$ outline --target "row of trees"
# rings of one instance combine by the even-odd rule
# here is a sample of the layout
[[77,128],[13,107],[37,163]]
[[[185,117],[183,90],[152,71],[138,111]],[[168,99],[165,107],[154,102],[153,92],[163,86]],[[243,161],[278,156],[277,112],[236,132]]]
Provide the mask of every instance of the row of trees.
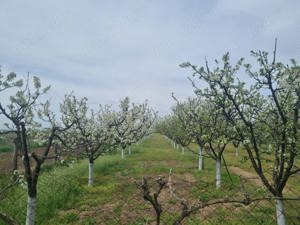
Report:
[[[82,156],[88,158],[89,162],[89,174],[88,185],[93,185],[93,173],[94,161],[100,156],[120,148],[124,159],[124,150],[148,134],[156,116],[152,109],[150,109],[146,102],[142,104],[131,104],[128,97],[121,101],[120,106],[118,110],[114,110],[109,106],[101,106],[97,109],[90,109],[88,106],[87,98],[78,98],[71,94],[66,95],[59,108],[59,112],[51,111],[49,100],[42,101],[42,96],[47,94],[50,86],[43,88],[39,78],[35,77],[25,79],[17,79],[16,73],[11,73],[6,76],[0,74],[0,88],[1,96],[5,92],[14,93],[7,100],[1,97],[0,104],[0,115],[5,127],[1,133],[4,134],[13,134],[13,138],[15,145],[13,165],[14,170],[17,169],[17,164],[18,156],[22,158],[25,179],[27,186],[28,197],[27,210],[26,225],[33,225],[35,221],[35,216],[37,200],[37,190],[39,175],[46,160],[56,158],[62,155],[70,154],[75,151],[80,152]],[[41,143],[44,147],[42,152],[36,152],[30,148],[28,143],[33,141]],[[60,146],[59,151],[57,146]]]
[[[283,202],[283,191],[290,177],[299,172],[299,149],[300,145],[299,126],[300,92],[300,66],[293,59],[289,65],[276,61],[276,44],[271,58],[266,51],[252,51],[251,55],[258,61],[254,68],[242,58],[235,64],[230,63],[229,53],[226,53],[220,61],[216,60],[213,69],[209,65],[207,60],[203,66],[196,66],[188,62],[181,64],[181,67],[191,69],[193,74],[191,81],[196,97],[180,102],[174,97],[176,105],[173,109],[173,114],[162,122],[158,127],[159,131],[163,133],[171,139],[180,144],[187,144],[180,140],[188,140],[187,136],[199,145],[199,169],[203,169],[202,154],[202,148],[206,150],[207,154],[216,161],[216,186],[220,188],[220,167],[222,155],[228,144],[236,145],[241,144],[247,153],[253,167],[267,189],[276,199],[276,209],[278,225],[285,225],[285,218]],[[270,170],[269,163],[265,163],[265,156],[273,164],[271,174],[268,174]],[[206,88],[199,88],[198,81],[207,83]],[[176,131],[172,126],[176,127],[181,132]]]
[[[172,109],[172,114],[168,116],[158,123],[157,128],[158,132],[162,133],[175,143],[189,150],[198,155],[198,170],[204,170],[204,158],[209,157],[215,161],[216,165],[216,187],[221,188],[221,164],[226,146],[234,140],[234,132],[232,132],[230,127],[219,109],[218,109],[211,103],[209,99],[199,98],[189,98],[183,102],[179,102],[173,94],[176,104]],[[189,146],[191,142],[195,142],[199,148],[197,152],[190,148]]]

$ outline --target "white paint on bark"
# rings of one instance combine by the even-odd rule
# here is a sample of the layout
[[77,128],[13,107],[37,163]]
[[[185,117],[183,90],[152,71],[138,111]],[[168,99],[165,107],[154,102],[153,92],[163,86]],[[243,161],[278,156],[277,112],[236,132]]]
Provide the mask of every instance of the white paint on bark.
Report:
[[26,225],[34,225],[35,223],[36,207],[36,198],[31,198],[33,197],[28,196],[27,205],[27,210],[26,221]]
[[94,167],[94,163],[89,163],[89,175],[88,182],[88,186],[92,186],[93,185],[93,181]]
[[202,150],[201,146],[199,146],[198,157],[198,168],[200,171],[204,169],[203,159]]
[[181,150],[183,151],[180,153],[185,154],[185,149],[182,145]]
[[235,156],[238,157],[239,153],[238,147],[237,149],[236,147]]
[[121,158],[124,159],[124,149],[122,147],[121,152]]
[[217,157],[216,162],[216,188],[220,188],[221,186],[221,159],[218,159]]
[[277,199],[276,202],[276,209],[277,221],[277,225],[285,225],[285,216],[284,209],[283,200],[281,199]]

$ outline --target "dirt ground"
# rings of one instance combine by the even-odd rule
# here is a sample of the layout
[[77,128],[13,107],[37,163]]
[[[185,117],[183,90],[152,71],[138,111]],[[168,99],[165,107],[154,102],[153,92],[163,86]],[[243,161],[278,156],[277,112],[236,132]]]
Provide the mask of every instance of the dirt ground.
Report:
[[[11,152],[7,152],[5,153],[1,153],[0,156],[0,174],[9,174],[13,172],[12,169],[13,161],[12,163],[13,153]],[[23,166],[22,161],[20,157],[18,157],[18,170],[21,171],[23,170]],[[34,151],[37,155],[41,155],[43,153],[44,149],[45,148],[38,148],[34,149]],[[50,159],[45,161],[48,164],[52,164],[56,161],[54,159]],[[50,157],[54,155],[53,151],[51,150],[50,149],[49,155]]]
[[247,171],[244,170],[238,167],[228,167],[229,171],[234,174],[240,176],[248,181],[253,184],[257,186],[261,186],[263,185],[262,181],[261,181],[259,176],[257,174]]

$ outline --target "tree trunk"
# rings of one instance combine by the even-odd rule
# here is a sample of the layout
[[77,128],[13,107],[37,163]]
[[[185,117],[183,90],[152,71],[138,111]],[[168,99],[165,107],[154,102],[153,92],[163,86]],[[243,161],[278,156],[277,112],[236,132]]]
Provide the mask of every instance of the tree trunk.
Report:
[[17,141],[15,140],[14,139],[14,143],[13,156],[13,169],[12,167],[13,172],[16,170],[18,170],[18,150],[19,150]]
[[93,160],[90,160],[89,165],[89,173],[88,182],[88,186],[92,186],[93,184],[93,180],[94,182],[93,178],[94,172],[94,164]]
[[34,175],[33,173],[32,175],[32,169],[30,163],[31,162],[29,156],[28,152],[28,148],[26,136],[26,131],[25,124],[21,122],[21,130],[19,126],[18,128],[17,126],[17,132],[18,140],[20,140],[20,146],[22,150],[23,158],[23,163],[25,172],[25,176],[27,183],[27,189],[28,195],[27,204],[26,225],[34,225],[35,223],[36,206],[37,192],[37,187],[38,177],[40,170],[40,166],[42,165],[37,162]]
[[235,152],[235,156],[238,157],[239,153],[238,149],[239,150],[238,148],[234,149],[237,150]]
[[121,158],[124,159],[124,148],[122,146],[121,153]]
[[200,171],[204,169],[204,164],[203,159],[202,150],[201,146],[199,146],[198,157],[198,168]]
[[37,196],[33,197],[28,196],[27,207],[26,224],[27,225],[34,225],[35,223],[36,207],[36,197]]
[[182,152],[180,153],[185,154],[185,148],[183,147],[181,147],[182,151]]
[[128,150],[128,154],[131,155],[131,146],[129,146]]
[[216,187],[217,189],[221,187],[221,160],[222,159],[218,158],[216,160]]
[[58,164],[59,157],[58,154],[58,146],[59,145],[55,144],[53,146],[54,155],[55,155],[54,163],[57,164]]
[[277,221],[277,225],[285,225],[285,215],[283,201],[282,199],[277,199],[276,202],[276,209]]

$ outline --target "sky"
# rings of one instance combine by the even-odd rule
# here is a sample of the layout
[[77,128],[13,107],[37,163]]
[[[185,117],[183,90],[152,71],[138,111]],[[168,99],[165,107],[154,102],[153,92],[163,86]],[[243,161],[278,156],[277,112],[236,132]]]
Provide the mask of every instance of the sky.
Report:
[[64,95],[73,91],[77,96],[88,97],[91,107],[95,107],[99,104],[110,104],[117,105],[120,99],[129,96],[133,102],[142,102],[147,98],[151,106],[162,114],[166,114],[174,102],[171,97],[172,91],[181,100],[193,95],[193,89],[187,77],[191,75],[191,71],[178,67],[183,62],[189,61],[197,65],[203,65],[205,57],[210,61],[221,56],[229,50],[233,59],[244,57],[250,60],[250,50],[257,49],[272,51],[275,37],[278,37],[278,57],[283,60],[294,58],[299,61],[300,51],[300,0],[163,0],[112,0],[108,1],[96,0],[28,0],[24,1],[12,0],[0,0],[0,65],[4,74],[13,71],[23,78],[27,73],[41,77],[43,84],[52,86],[48,96],[54,104],[58,104]]

